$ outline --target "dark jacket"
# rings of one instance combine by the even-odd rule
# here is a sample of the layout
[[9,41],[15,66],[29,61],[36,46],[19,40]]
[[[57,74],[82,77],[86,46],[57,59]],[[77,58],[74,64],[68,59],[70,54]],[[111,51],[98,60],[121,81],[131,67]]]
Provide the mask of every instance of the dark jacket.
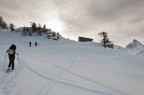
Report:
[[16,50],[16,46],[15,45],[11,45],[9,49],[10,50],[7,50],[9,57],[10,60],[14,60],[15,58],[16,51],[14,50]]
[[15,59],[15,55],[16,53],[14,49],[12,54],[9,54],[9,51],[13,49],[8,49],[10,50],[7,50],[9,57],[10,60],[14,60]]

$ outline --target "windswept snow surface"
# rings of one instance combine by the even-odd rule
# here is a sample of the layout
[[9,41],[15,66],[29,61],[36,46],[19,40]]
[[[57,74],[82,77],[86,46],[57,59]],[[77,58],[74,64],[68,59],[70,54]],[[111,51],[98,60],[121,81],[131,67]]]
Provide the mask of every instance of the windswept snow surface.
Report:
[[[27,36],[26,37],[20,36],[20,33],[10,32],[6,30],[1,30],[0,33],[0,95],[144,95],[144,59],[135,56],[131,56],[123,52],[111,49],[101,47],[99,44],[90,42],[84,43],[80,43],[69,40],[62,38],[60,40],[56,41],[43,37],[35,36],[31,37]],[[20,56],[16,55],[15,62],[15,70],[9,73],[6,73],[7,66],[9,61],[7,56],[6,51],[11,44],[16,44],[17,48],[17,52]],[[36,47],[34,47],[34,43],[36,41],[40,44]],[[28,44],[30,40],[33,43],[31,48]]]

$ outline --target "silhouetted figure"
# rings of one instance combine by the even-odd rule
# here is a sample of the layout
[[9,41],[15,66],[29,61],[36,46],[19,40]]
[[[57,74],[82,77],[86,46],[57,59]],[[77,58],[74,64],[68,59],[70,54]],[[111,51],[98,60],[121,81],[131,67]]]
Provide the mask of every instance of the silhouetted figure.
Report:
[[31,47],[31,42],[29,42],[29,47]]

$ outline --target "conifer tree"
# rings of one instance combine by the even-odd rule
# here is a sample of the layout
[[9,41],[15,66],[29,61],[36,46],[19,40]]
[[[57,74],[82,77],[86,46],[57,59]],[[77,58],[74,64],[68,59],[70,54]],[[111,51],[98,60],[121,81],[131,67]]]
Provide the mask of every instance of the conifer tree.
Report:
[[16,30],[13,28],[15,28],[14,24],[10,23],[9,25],[9,29],[12,31]]
[[41,24],[39,24],[38,28],[37,26],[37,31],[36,35],[42,36],[40,35],[42,35],[42,31]]
[[46,25],[44,23],[43,29],[46,29]]
[[1,16],[0,17],[0,27],[3,29],[8,29],[7,23],[5,22]]
[[33,33],[35,33],[37,30],[37,26],[35,22],[31,22],[31,28]]
[[24,25],[23,29],[22,33],[24,34],[21,35],[26,36],[26,27]]
[[1,28],[4,29],[8,29],[7,23],[4,21],[2,21],[0,25]]
[[2,27],[3,19],[0,15],[0,27]]
[[97,35],[99,35],[104,38],[101,40],[102,44],[105,48],[109,45],[111,44],[112,46],[112,42],[111,42],[108,37],[108,33],[106,32],[102,32]]

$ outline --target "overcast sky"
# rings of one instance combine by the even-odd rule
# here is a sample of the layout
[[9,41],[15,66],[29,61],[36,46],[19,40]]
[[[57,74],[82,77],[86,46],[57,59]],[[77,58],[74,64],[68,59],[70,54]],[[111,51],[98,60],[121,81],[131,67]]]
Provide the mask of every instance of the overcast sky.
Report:
[[[110,39],[110,40],[114,42],[114,44],[123,46],[124,47],[134,39],[135,39],[139,40],[143,45],[144,43],[144,0],[24,0],[0,0],[0,16],[2,16],[5,21],[9,23],[12,22],[17,27],[26,26],[30,26],[30,22],[34,22],[42,24],[40,25],[46,24],[48,28],[52,28],[50,24],[54,24],[59,28],[60,34],[61,34],[65,37],[66,37],[77,40],[77,37],[80,36],[90,37],[92,38],[97,42],[99,42],[100,38],[99,39],[98,33],[102,32],[103,31],[107,32]],[[51,22],[55,20],[55,23]],[[63,28],[60,30],[61,26]]]

